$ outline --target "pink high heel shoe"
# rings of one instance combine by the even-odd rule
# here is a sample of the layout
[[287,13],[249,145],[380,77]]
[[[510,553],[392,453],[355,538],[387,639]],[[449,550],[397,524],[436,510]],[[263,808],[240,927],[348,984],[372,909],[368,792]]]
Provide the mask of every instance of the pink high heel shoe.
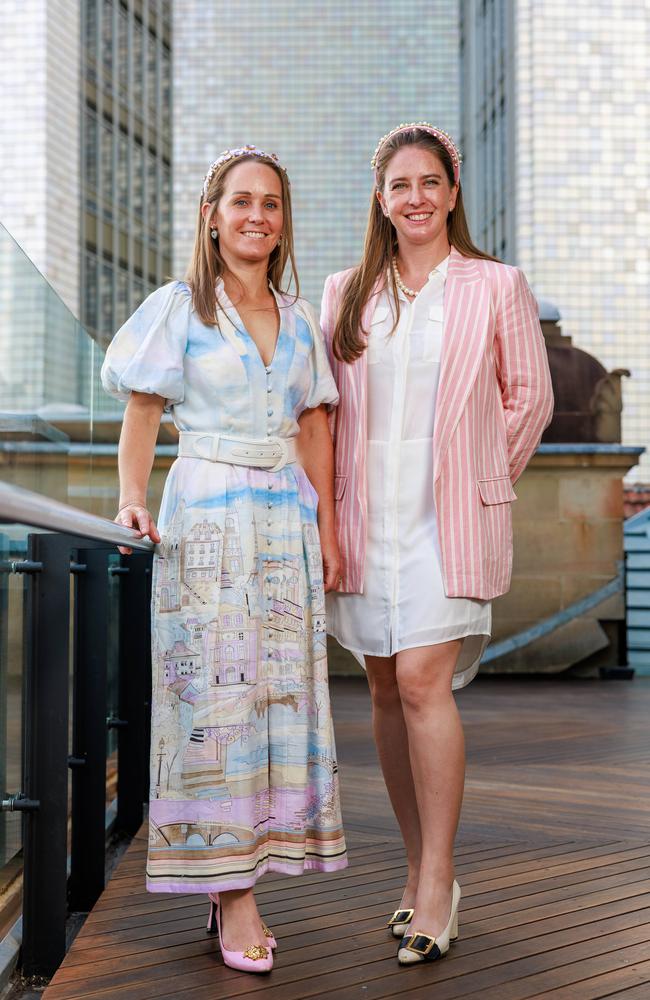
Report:
[[251,945],[243,952],[227,950],[224,945],[221,924],[221,915],[219,903],[219,898],[217,894],[209,894],[210,909],[206,933],[213,934],[217,933],[224,964],[236,970],[254,973],[265,973],[271,971],[273,964],[273,956],[272,949],[276,944],[275,939],[269,930],[263,924],[265,936],[269,939],[269,948],[257,945]]
[[[218,933],[216,918],[216,911],[218,904],[218,894],[209,894],[210,906],[208,920],[206,929],[206,933],[211,935]],[[273,933],[266,924],[262,921],[262,929],[264,934],[268,941],[268,946],[273,950],[277,950],[277,942]]]

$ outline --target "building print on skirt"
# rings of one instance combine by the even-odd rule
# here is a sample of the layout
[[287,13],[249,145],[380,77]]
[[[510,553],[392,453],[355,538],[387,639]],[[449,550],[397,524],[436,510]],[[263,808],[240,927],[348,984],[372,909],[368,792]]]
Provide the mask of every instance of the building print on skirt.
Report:
[[266,846],[277,842],[288,856],[276,870],[309,868],[309,834],[305,845],[304,827],[322,828],[315,838],[337,853],[342,843],[337,793],[337,764],[332,752],[330,713],[325,711],[326,731],[320,734],[321,708],[328,705],[324,600],[322,567],[316,523],[301,524],[297,539],[292,532],[268,546],[258,545],[254,516],[245,518],[246,503],[240,499],[219,511],[214,501],[209,511],[180,501],[165,531],[154,580],[154,681],[157,685],[153,722],[149,881],[160,877],[167,890],[187,888],[187,869],[198,866],[219,885],[227,872],[230,881],[267,868]]

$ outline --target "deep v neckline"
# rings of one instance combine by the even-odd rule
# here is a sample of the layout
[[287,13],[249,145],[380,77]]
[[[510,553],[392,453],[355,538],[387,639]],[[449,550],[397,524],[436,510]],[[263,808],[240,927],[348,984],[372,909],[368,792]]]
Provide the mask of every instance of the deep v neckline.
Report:
[[232,311],[237,320],[236,324],[230,317],[228,317],[239,334],[247,339],[252,345],[255,354],[265,369],[271,369],[277,357],[280,342],[283,330],[282,314],[275,289],[269,283],[269,288],[273,297],[277,310],[277,316],[278,324],[274,347],[271,358],[268,363],[263,358],[259,347],[254,338],[248,330],[237,309],[233,304],[228,295],[222,282],[221,293],[225,300],[225,304],[228,310]]

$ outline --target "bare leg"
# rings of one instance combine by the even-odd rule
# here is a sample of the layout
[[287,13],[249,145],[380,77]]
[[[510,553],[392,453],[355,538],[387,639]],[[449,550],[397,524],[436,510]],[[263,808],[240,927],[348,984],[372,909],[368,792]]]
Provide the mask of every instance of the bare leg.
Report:
[[451,689],[452,677],[461,646],[460,639],[450,642],[402,651],[397,654],[396,674],[408,737],[411,766],[417,802],[422,840],[420,874],[412,928],[434,935],[442,931],[449,920],[452,884],[454,877],[453,851],[463,797],[465,765],[464,738],[461,721]]
[[262,930],[262,924],[252,889],[227,891],[219,893],[224,947],[228,950],[239,951],[244,951],[251,945],[269,946]]
[[410,763],[408,737],[396,675],[396,656],[384,657],[366,656],[365,660],[372,701],[373,731],[385,783],[405,843],[408,868],[407,880],[401,903],[404,907],[413,907],[415,903],[420,869],[421,847],[420,823]]

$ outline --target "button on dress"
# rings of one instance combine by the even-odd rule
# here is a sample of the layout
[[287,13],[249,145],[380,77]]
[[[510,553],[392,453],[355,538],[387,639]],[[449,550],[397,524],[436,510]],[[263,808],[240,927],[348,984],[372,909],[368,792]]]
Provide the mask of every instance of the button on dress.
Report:
[[[250,887],[266,871],[296,874],[306,870],[335,871],[346,865],[327,674],[323,573],[316,514],[317,496],[302,467],[293,463],[276,472],[179,456],[171,468],[165,485],[158,525],[163,540],[154,559],[152,610],[153,684],[150,813],[147,887],[154,892],[211,892]],[[162,395],[179,430],[214,432],[253,440],[296,436],[302,410],[339,401],[318,325],[308,304],[274,292],[282,319],[274,358],[267,366],[219,283],[219,328],[205,326],[193,312],[188,285],[175,281],[154,292],[117,333],[107,352],[101,378],[107,391],[125,401],[132,390]]]
[[368,411],[368,531],[363,594],[331,593],[327,597],[328,631],[365,666],[364,655],[388,657],[404,649],[463,639],[452,687],[466,686],[475,675],[491,629],[491,603],[465,598],[450,598],[445,595],[433,487],[433,444],[443,331],[444,290],[449,258],[430,273],[427,283],[412,302],[400,291],[400,319],[393,333],[394,313],[387,290],[381,292],[372,318],[367,347]]

